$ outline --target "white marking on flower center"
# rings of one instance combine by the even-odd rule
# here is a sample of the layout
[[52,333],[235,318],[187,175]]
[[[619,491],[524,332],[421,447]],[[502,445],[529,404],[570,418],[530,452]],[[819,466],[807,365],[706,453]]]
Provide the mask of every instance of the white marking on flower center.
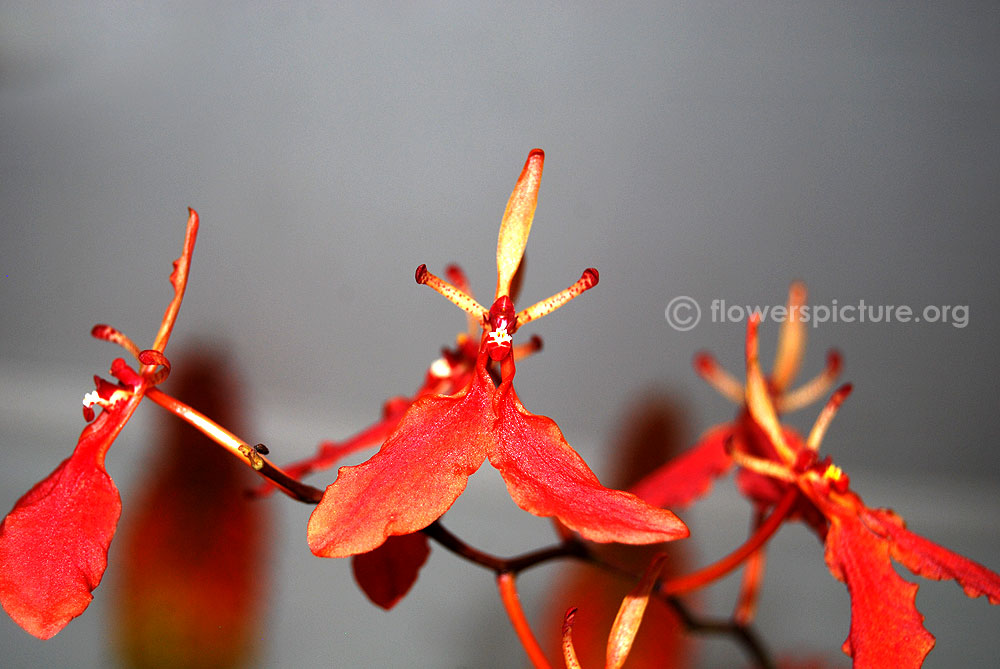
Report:
[[118,401],[128,399],[132,393],[125,390],[117,389],[111,395],[110,399],[106,400],[101,397],[96,390],[86,393],[83,399],[83,406],[87,408],[92,408],[95,404],[105,408],[113,407]]
[[501,327],[496,330],[488,333],[492,344],[499,345],[509,344],[512,340],[512,336],[507,331],[507,327]]

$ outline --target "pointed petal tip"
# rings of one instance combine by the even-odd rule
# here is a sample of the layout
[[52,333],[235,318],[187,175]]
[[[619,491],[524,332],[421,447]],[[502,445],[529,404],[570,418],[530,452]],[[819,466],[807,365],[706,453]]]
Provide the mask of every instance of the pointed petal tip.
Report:
[[535,212],[544,162],[544,152],[540,149],[533,149],[529,154],[512,192],[501,223],[497,249],[498,282],[495,297],[509,295],[512,280],[521,262]]

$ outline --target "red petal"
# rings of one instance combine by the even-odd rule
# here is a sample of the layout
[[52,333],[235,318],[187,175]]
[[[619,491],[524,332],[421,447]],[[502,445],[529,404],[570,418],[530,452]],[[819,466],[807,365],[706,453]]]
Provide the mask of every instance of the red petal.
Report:
[[370,552],[354,556],[352,563],[355,578],[362,589],[373,603],[387,610],[392,608],[406,595],[417,579],[420,569],[427,559],[430,551],[426,536],[420,533],[398,536],[391,536],[382,545]]
[[696,445],[645,477],[631,489],[634,494],[650,504],[661,507],[686,506],[709,491],[714,480],[726,472],[731,464],[731,459],[726,450],[726,443],[733,434],[731,425],[722,425],[707,432]]
[[568,444],[555,422],[546,417],[532,414],[525,410],[508,381],[497,390],[497,413],[499,417],[496,442],[488,453],[491,464],[501,472],[510,495],[522,509],[539,516],[555,516],[567,526],[591,541],[642,544],[662,542],[688,536],[688,529],[672,512],[651,506],[631,493],[605,488],[582,459]]
[[433,396],[420,399],[411,406],[396,429],[374,456],[363,464],[341,468],[336,481],[326,489],[308,524],[308,543],[314,554],[323,557],[345,557],[370,551],[382,544],[388,536],[414,533],[432,523],[448,509],[466,487],[468,477],[480,467],[486,456],[493,421],[492,400],[493,384],[482,368],[467,388],[455,396]]
[[967,596],[974,598],[985,594],[992,605],[1000,604],[1000,575],[983,566],[917,535],[907,530],[901,518],[889,509],[865,509],[861,515],[863,521],[874,532],[889,539],[893,558],[918,575],[935,580],[954,579],[962,586]]
[[50,638],[86,609],[92,599],[91,593],[100,583],[107,565],[107,554],[121,511],[119,492],[104,468],[104,457],[108,447],[136,406],[136,400],[101,413],[82,433],[73,454],[19,500],[0,526],[0,600],[7,613],[26,631],[42,639]]
[[[323,441],[314,456],[283,466],[284,471],[291,477],[299,480],[314,472],[331,468],[341,459],[357,451],[380,445],[392,434],[407,410],[419,397],[441,394],[451,395],[459,392],[468,385],[473,375],[472,371],[477,357],[477,348],[469,354],[459,346],[456,350],[443,349],[444,358],[447,362],[447,375],[439,375],[436,363],[427,373],[423,384],[412,397],[394,397],[384,403],[381,420],[342,442]],[[278,489],[271,484],[265,483],[257,488],[255,494],[264,496]]]
[[849,636],[843,650],[853,657],[855,668],[920,667],[926,655],[934,647],[934,638],[922,625],[923,617],[914,605],[917,586],[901,579],[890,564],[890,541],[873,534],[854,514],[832,515],[826,541],[826,561],[833,575],[847,584],[851,601],[851,623]]

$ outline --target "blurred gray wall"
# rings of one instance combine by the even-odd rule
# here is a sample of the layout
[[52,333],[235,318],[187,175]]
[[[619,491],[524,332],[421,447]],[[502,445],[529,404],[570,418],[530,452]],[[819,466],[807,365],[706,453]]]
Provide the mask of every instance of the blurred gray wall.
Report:
[[[462,263],[484,303],[495,285],[494,247],[504,205],[529,148],[546,149],[546,170],[528,254],[522,307],[566,287],[589,265],[601,270],[600,287],[522,333],[543,335],[545,351],[518,369],[518,391],[529,409],[552,416],[598,472],[605,471],[611,425],[635,393],[657,385],[683,397],[697,432],[732,416],[732,408],[697,379],[689,367],[693,352],[707,347],[740,376],[743,322],[711,322],[713,299],[732,305],[781,305],[790,280],[803,279],[819,305],[908,305],[918,317],[926,307],[964,307],[965,322],[824,323],[813,329],[803,375],[820,370],[826,348],[841,349],[854,390],[824,443],[871,504],[895,506],[919,532],[933,525],[956,532],[957,547],[997,569],[998,307],[996,254],[1000,237],[1000,12],[994,3],[725,3],[539,4],[397,3],[360,9],[236,3],[2,3],[0,7],[0,199],[4,219],[0,261],[0,377],[4,407],[0,500],[5,509],[68,453],[80,428],[78,400],[118,351],[87,336],[92,323],[110,322],[147,347],[170,295],[166,277],[179,249],[188,205],[200,211],[203,227],[174,343],[209,337],[230,346],[258,409],[255,440],[268,443],[279,462],[303,456],[321,439],[343,437],[374,419],[384,398],[414,390],[437,351],[464,325],[463,314],[412,279],[415,266]],[[421,580],[408,609],[431,627],[398,641],[402,619],[366,608],[351,586],[346,564],[311,559],[303,541],[307,510],[286,502],[286,571],[277,580],[267,664],[297,657],[307,667],[322,657],[343,666],[413,649],[428,666],[478,666],[477,655],[517,651],[486,575],[436,550],[427,569],[447,585],[467,577],[475,602]],[[100,612],[90,612],[47,645],[27,638],[4,616],[0,629],[16,666],[102,661]],[[494,473],[485,472],[467,508],[489,508],[511,536],[486,548],[510,554],[548,541],[546,525],[514,510]],[[930,656],[937,666],[966,666],[997,655],[996,641],[975,635],[1000,621],[981,601],[958,603],[971,642],[953,639]],[[111,452],[108,465],[126,494],[156,410],[148,407]],[[787,643],[822,644],[834,658],[847,629],[846,597],[830,604],[837,627],[810,629]],[[683,333],[668,326],[663,311],[677,295],[698,301],[703,320]],[[817,542],[800,532],[800,538],[825,602],[844,591],[825,571]],[[485,622],[476,632],[444,620],[447,611],[468,623],[470,605]],[[763,356],[770,361],[778,325],[764,323]],[[767,638],[785,640],[789,628],[777,615]],[[819,406],[789,418],[808,429]],[[498,654],[492,666],[517,666],[521,657]],[[467,533],[476,538],[476,514],[469,511]]]

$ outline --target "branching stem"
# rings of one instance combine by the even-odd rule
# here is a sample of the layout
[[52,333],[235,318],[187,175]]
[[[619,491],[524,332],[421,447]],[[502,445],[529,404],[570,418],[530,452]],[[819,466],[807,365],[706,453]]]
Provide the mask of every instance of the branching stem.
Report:
[[[514,579],[519,572],[555,559],[572,558],[588,562],[600,568],[631,578],[639,577],[595,556],[583,541],[571,536],[558,544],[510,558],[497,557],[469,545],[445,528],[438,520],[421,531],[454,554],[496,573],[501,598],[514,627],[534,666],[549,667],[521,609]],[[718,562],[685,576],[662,583],[655,594],[675,609],[688,632],[705,634],[720,634],[734,637],[753,658],[758,667],[769,669],[773,664],[760,641],[749,626],[733,620],[707,620],[694,617],[675,595],[709,584],[739,566],[770,538],[789,514],[798,497],[798,490],[792,489],[782,499],[774,510],[745,543]],[[145,394],[149,399],[197,428],[276,486],[290,498],[309,504],[317,504],[323,496],[323,491],[293,478],[261,455],[252,458],[247,455],[249,444],[196,410],[155,388],[148,388]]]

